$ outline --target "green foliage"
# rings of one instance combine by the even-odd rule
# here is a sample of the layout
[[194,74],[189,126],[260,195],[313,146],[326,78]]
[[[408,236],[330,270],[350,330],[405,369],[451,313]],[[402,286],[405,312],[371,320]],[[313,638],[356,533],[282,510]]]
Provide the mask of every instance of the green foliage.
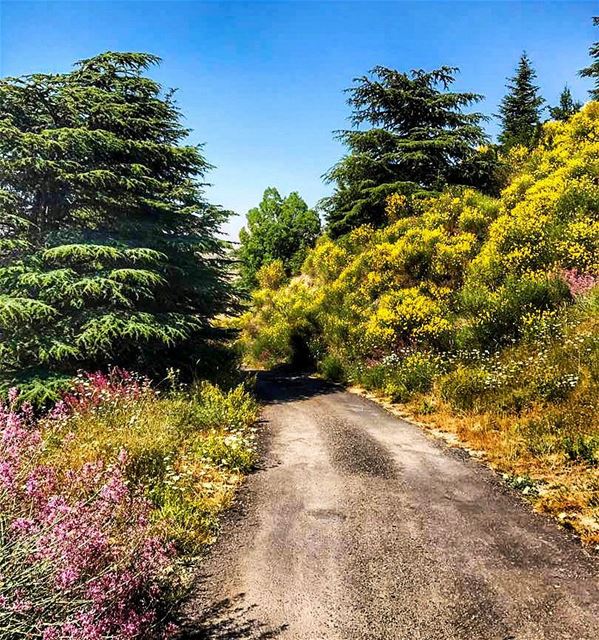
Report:
[[[480,125],[485,117],[478,113],[464,113],[464,109],[482,99],[478,94],[453,92],[448,89],[455,79],[457,68],[445,67],[429,72],[415,70],[408,74],[380,66],[372,70],[371,75],[356,78],[356,85],[348,90],[350,96],[348,103],[354,110],[350,121],[357,128],[338,132],[338,138],[348,147],[349,153],[326,174],[327,180],[335,184],[334,194],[322,202],[330,234],[335,238],[363,224],[380,226],[386,222],[386,198],[395,192],[411,196],[442,188],[447,184],[474,184],[481,186],[494,180],[490,177],[496,169],[493,158],[479,148],[488,141]],[[358,128],[365,124],[371,125],[369,129]]]
[[334,382],[344,382],[346,378],[342,362],[334,355],[327,354],[319,364],[319,370],[325,378]]
[[[589,51],[592,61],[589,66],[581,70],[578,74],[582,77],[594,79],[594,87],[589,92],[592,100],[599,100],[599,42],[595,42],[590,48]],[[593,23],[595,26],[599,26],[599,17],[593,17]]]
[[100,459],[113,459],[122,451],[127,451],[127,479],[147,495],[155,506],[154,517],[157,527],[187,551],[197,552],[203,543],[213,540],[216,531],[218,515],[228,504],[243,472],[248,472],[255,460],[254,425],[258,416],[258,404],[242,385],[226,391],[206,382],[192,388],[169,389],[160,393],[145,383],[133,393],[103,394],[99,403],[86,403],[87,395],[75,411],[58,421],[50,420],[44,432],[47,459],[65,470],[79,468],[86,463]]
[[[309,339],[315,329],[311,311],[315,302],[310,296],[311,292],[301,281],[291,281],[288,286],[283,286],[282,280],[268,278],[262,281],[269,284],[253,292],[252,297],[253,308],[240,318],[239,323],[244,329],[239,341],[239,345],[249,364],[261,366],[272,366],[282,363],[291,363],[297,360],[297,348],[303,346],[307,358],[311,360],[310,349],[314,344],[309,344]],[[280,271],[280,264],[274,263],[262,269],[260,275],[261,279],[274,268]]]
[[264,193],[261,203],[247,213],[247,226],[240,231],[240,241],[239,256],[241,263],[241,274],[244,285],[250,288],[257,284],[257,274],[260,268],[276,260],[281,261],[288,276],[299,272],[308,249],[313,246],[320,231],[320,220],[316,212],[308,208],[306,204],[296,191],[283,198],[275,188],[267,188]]
[[95,369],[113,363],[157,373],[170,365],[191,369],[196,365],[198,349],[210,335],[210,318],[233,307],[224,247],[216,233],[227,214],[203,200],[202,181],[209,166],[197,147],[183,145],[186,134],[171,91],[164,96],[159,85],[145,74],[159,59],[149,54],[108,52],[78,63],[70,73],[7,78],[0,80],[0,366],[4,380],[31,381],[30,388],[68,376],[80,368]]
[[531,313],[554,309],[569,298],[568,288],[561,277],[550,275],[535,275],[527,274],[517,278],[509,275],[502,284],[493,291],[481,286],[476,280],[474,269],[468,283],[459,293],[458,300],[463,318],[467,320],[461,332],[461,346],[469,348],[493,348],[521,337],[524,331],[524,323]]
[[488,387],[488,380],[486,372],[478,368],[470,367],[460,364],[455,370],[442,377],[439,381],[440,394],[442,398],[459,409],[466,410],[470,410],[474,408],[481,399]]
[[507,86],[508,92],[502,100],[499,109],[499,115],[501,122],[501,132],[498,139],[505,151],[513,147],[519,145],[531,148],[536,144],[539,135],[540,113],[544,100],[539,94],[539,88],[534,83],[536,74],[526,53],[523,53],[520,59],[514,76],[509,81]]
[[192,400],[194,404],[193,423],[202,425],[204,429],[217,429],[226,424],[230,430],[244,432],[257,420],[257,406],[256,402],[243,386],[239,385],[228,391],[224,391],[220,388],[208,382],[201,382],[193,391]]
[[582,103],[573,99],[571,92],[567,85],[566,85],[560,95],[560,100],[558,105],[548,108],[552,119],[557,120],[566,121],[582,108]]

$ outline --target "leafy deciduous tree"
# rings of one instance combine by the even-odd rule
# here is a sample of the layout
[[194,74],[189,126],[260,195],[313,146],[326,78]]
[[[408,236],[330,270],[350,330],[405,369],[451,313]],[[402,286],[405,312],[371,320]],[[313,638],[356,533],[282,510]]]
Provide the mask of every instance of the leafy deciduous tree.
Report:
[[283,198],[276,188],[269,187],[265,190],[263,198],[258,207],[251,209],[247,215],[247,225],[240,233],[240,245],[239,253],[243,283],[250,288],[256,285],[256,275],[260,267],[276,260],[281,260],[288,275],[294,274],[300,269],[307,250],[314,245],[320,231],[320,220],[316,212],[310,209],[296,191]]
[[174,364],[189,364],[196,346],[208,335],[210,317],[229,308],[232,298],[226,276],[227,258],[217,232],[227,213],[207,203],[202,194],[202,179],[209,166],[198,147],[182,144],[188,133],[182,126],[172,92],[166,93],[144,73],[160,59],[145,53],[106,53],[78,63],[70,73],[33,75],[0,80],[0,371],[5,379],[55,380],[82,367],[95,368],[112,362],[148,371]]

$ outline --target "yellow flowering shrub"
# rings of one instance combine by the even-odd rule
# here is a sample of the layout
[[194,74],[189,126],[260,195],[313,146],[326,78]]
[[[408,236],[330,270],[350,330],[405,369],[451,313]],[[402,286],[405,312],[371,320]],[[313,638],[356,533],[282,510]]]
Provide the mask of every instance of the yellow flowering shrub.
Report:
[[584,271],[596,270],[599,250],[599,104],[590,103],[567,123],[552,122],[545,125],[545,135],[541,145],[531,153],[528,161],[523,163],[521,171],[504,191],[501,198],[501,215],[489,228],[489,239],[471,266],[470,273],[472,278],[485,280],[492,287],[510,274],[519,275],[529,272],[554,268],[577,268]]
[[436,341],[450,328],[450,324],[443,316],[444,311],[441,304],[422,293],[419,289],[412,287],[384,293],[379,299],[373,311],[364,322],[364,336],[368,344],[377,349],[391,348],[399,344],[405,344],[411,342]]
[[284,266],[282,260],[274,260],[274,261],[264,265],[258,270],[257,277],[259,288],[262,289],[275,290],[280,288],[285,283],[287,279]]
[[290,361],[299,334],[322,356],[327,353],[351,367],[376,362],[400,348],[426,349],[495,348],[530,331],[529,320],[536,313],[552,312],[571,297],[560,272],[576,269],[579,274],[597,274],[599,250],[599,103],[590,103],[568,122],[546,123],[540,144],[532,151],[515,147],[504,161],[510,172],[510,182],[497,200],[467,188],[452,188],[438,195],[416,200],[397,193],[387,197],[388,226],[380,230],[364,226],[335,241],[324,235],[308,254],[301,275],[286,283],[283,272],[275,265],[261,275],[261,288],[254,293],[253,308],[241,320],[243,348],[256,362]]
[[261,288],[253,294],[252,308],[240,319],[242,349],[248,362],[268,365],[294,361],[302,350],[312,356],[322,373],[331,379],[358,383],[395,401],[405,403],[422,420],[430,413],[471,448],[485,451],[489,460],[509,475],[514,487],[526,487],[539,509],[558,514],[590,542],[599,543],[599,509],[597,501],[599,374],[599,103],[589,103],[568,122],[546,123],[540,143],[533,151],[515,146],[503,160],[510,182],[496,200],[466,188],[454,188],[421,200],[394,193],[387,198],[388,226],[379,229],[363,226],[334,241],[324,235],[307,257],[301,275],[287,282],[276,265],[261,276]]
[[395,193],[386,197],[386,212],[389,222],[393,223],[402,218],[410,217],[413,213],[411,202],[405,194]]

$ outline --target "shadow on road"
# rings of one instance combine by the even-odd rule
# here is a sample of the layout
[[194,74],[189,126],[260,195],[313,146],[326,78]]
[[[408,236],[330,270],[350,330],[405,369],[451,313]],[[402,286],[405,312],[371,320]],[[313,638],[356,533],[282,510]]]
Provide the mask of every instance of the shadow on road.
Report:
[[340,390],[339,386],[324,380],[309,377],[309,373],[301,372],[294,372],[287,369],[258,372],[256,390],[261,400],[269,404],[276,404],[310,399],[316,396],[334,393]]
[[182,640],[269,640],[277,637],[286,629],[287,625],[274,628],[269,627],[254,618],[256,605],[249,605],[244,602],[244,593],[235,597],[222,600],[214,604],[207,609],[187,627],[184,626],[182,633],[178,637]]

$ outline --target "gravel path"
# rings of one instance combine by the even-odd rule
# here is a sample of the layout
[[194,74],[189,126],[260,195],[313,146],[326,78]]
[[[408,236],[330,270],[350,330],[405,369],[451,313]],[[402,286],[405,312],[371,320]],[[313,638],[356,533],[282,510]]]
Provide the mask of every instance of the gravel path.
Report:
[[200,576],[198,592],[189,608],[191,630],[186,638],[259,640],[268,638],[330,640],[342,639],[401,640],[599,640],[599,569],[597,560],[551,521],[536,514],[500,482],[496,475],[457,450],[445,448],[415,427],[387,413],[376,404],[313,379],[266,376],[259,381],[259,391],[268,404],[264,412],[265,448],[262,467],[248,479]]

